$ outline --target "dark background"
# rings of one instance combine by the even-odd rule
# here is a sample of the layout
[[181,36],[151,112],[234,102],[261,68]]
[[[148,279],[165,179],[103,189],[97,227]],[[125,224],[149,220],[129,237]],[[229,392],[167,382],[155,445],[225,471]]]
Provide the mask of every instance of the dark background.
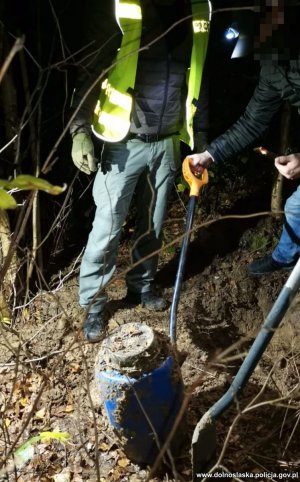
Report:
[[[6,34],[7,44],[6,55],[16,36],[25,35],[25,60],[30,92],[34,109],[33,117],[40,148],[39,159],[42,166],[67,123],[70,111],[71,98],[76,79],[77,66],[80,61],[80,50],[84,45],[84,19],[94,11],[95,0],[84,1],[74,0],[37,0],[23,1],[19,0],[3,1],[0,5],[0,16]],[[225,41],[224,30],[233,23],[237,23],[241,32],[249,37],[251,47],[258,30],[260,19],[258,14],[249,10],[215,13],[212,18],[207,63],[209,73],[210,119],[209,139],[221,133],[234,122],[243,111],[252,94],[258,79],[260,64],[254,60],[253,49],[249,50],[243,58],[231,58],[236,41]],[[94,209],[91,194],[91,178],[76,171],[71,159],[71,140],[68,132],[53,155],[53,166],[44,176],[52,183],[60,185],[65,182],[70,186],[77,172],[67,207],[60,221],[44,246],[44,251],[51,256],[48,265],[56,265],[60,255],[66,260],[83,247],[91,225]],[[28,127],[22,129],[20,153],[17,160],[10,157],[10,150],[0,153],[1,177],[9,177],[17,173],[33,173],[32,157],[30,153],[31,142]],[[42,217],[42,233],[47,233],[49,227],[60,211],[64,196],[49,199],[47,195],[41,193]],[[20,119],[26,106],[24,92],[24,83],[18,54],[11,65],[12,76],[17,94],[17,108]],[[266,146],[275,151],[279,148],[280,113],[272,124],[264,140]],[[251,5],[253,1],[248,2],[223,0],[212,0],[213,9]],[[1,146],[5,144],[3,118],[0,126]],[[5,56],[2,48],[2,63]]]
[[[72,0],[58,1],[37,0],[23,1],[3,1],[0,13],[7,35],[9,43],[13,43],[13,36],[25,35],[26,60],[31,92],[36,88],[38,78],[42,76],[40,83],[43,87],[43,92],[39,94],[42,105],[42,158],[46,157],[68,119],[69,109],[76,76],[76,63],[80,61],[80,55],[76,54],[84,45],[85,32],[83,19],[92,14],[95,4],[95,0],[84,1]],[[216,13],[212,19],[207,62],[209,66],[211,138],[221,132],[235,120],[242,111],[251,96],[258,77],[259,64],[253,61],[253,52],[240,59],[230,59],[236,40],[229,42],[224,39],[225,28],[237,21],[242,30],[247,33],[251,41],[259,22],[259,16],[250,11]],[[23,86],[17,57],[13,63],[19,98],[19,108],[22,113]],[[246,2],[214,0],[213,9],[240,5],[245,6]],[[59,172],[68,174],[69,170],[70,157],[60,160]],[[70,146],[66,138],[66,153],[66,157]],[[36,61],[40,69],[30,57],[29,52]]]

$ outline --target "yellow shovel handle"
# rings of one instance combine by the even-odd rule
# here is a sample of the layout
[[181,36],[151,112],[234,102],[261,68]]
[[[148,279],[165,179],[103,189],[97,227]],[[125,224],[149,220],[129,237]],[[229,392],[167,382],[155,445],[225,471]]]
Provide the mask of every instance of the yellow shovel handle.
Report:
[[206,184],[208,183],[208,173],[207,169],[204,169],[201,175],[199,178],[192,173],[191,168],[190,159],[188,156],[183,160],[182,170],[185,181],[189,184],[190,190],[190,196],[199,196],[201,188]]

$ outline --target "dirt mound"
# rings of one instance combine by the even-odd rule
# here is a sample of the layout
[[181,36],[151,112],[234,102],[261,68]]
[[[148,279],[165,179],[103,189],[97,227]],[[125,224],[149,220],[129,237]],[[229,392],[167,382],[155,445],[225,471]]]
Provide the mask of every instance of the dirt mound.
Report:
[[[73,273],[68,280],[48,292],[41,292],[21,312],[13,328],[2,329],[0,370],[2,380],[1,409],[3,417],[3,436],[0,443],[3,456],[15,440],[15,448],[42,432],[68,432],[71,442],[64,444],[56,440],[45,440],[34,445],[34,453],[18,472],[18,481],[124,481],[136,482],[148,479],[148,470],[132,463],[123,453],[93,392],[94,362],[100,346],[84,343],[81,334],[81,324],[85,314],[77,305],[77,273]],[[263,254],[264,249],[251,251],[249,247],[254,238],[260,237],[265,224],[261,221],[257,227],[244,227],[238,242],[230,243],[231,230],[227,226],[218,242],[210,243],[213,231],[200,233],[193,238],[177,317],[178,331],[178,349],[181,354],[181,370],[186,390],[194,386],[186,413],[187,424],[182,451],[175,464],[181,480],[191,481],[190,442],[195,425],[205,412],[226,390],[288,275],[279,273],[257,279],[248,277],[246,266],[253,258]],[[245,390],[239,404],[235,404],[220,420],[217,427],[218,455],[224,449],[221,462],[229,471],[250,472],[299,472],[299,322],[300,296],[298,295]],[[121,301],[125,293],[125,285],[121,270],[128,265],[128,245],[123,241],[117,275],[108,288],[109,302],[109,332],[128,322],[143,323],[168,336],[168,312],[154,313],[139,307],[127,309]],[[158,276],[160,287],[167,299],[172,299],[172,273],[178,257],[174,250],[165,250],[161,258]],[[174,467],[164,465],[152,480],[159,481],[174,480]],[[172,236],[172,225],[167,225],[166,238]],[[223,445],[233,421],[230,436]],[[226,245],[226,252],[222,252],[221,244]],[[14,480],[13,469],[9,480]],[[180,233],[182,222],[178,220]]]

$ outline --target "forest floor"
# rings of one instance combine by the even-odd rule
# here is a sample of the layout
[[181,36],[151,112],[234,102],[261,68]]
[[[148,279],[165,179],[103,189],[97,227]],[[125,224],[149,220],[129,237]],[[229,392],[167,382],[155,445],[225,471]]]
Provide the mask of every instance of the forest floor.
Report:
[[[278,273],[258,278],[250,278],[245,268],[249,262],[271,250],[280,232],[281,223],[269,217],[214,220],[215,205],[210,213],[199,207],[197,211],[177,317],[177,342],[182,361],[181,372],[186,389],[194,387],[186,411],[187,423],[180,454],[175,460],[177,475],[165,463],[153,476],[147,467],[141,467],[128,459],[108,422],[103,408],[93,396],[94,362],[101,344],[87,344],[80,333],[85,312],[78,308],[78,258],[52,280],[51,289],[38,292],[28,305],[19,310],[20,314],[13,326],[1,327],[0,371],[2,388],[0,395],[1,425],[0,449],[7,462],[0,472],[0,480],[24,482],[73,482],[120,481],[192,481],[191,441],[194,428],[201,417],[224,393],[287,278],[287,273]],[[219,471],[240,472],[239,480],[249,480],[242,473],[252,473],[256,480],[300,480],[300,396],[299,385],[300,295],[297,296],[240,398],[217,422],[217,456],[221,455]],[[109,332],[129,321],[143,323],[168,335],[169,312],[152,313],[141,307],[127,308],[121,301],[126,291],[124,271],[129,265],[130,228],[121,241],[117,272],[108,288]],[[175,196],[170,206],[165,226],[164,245],[156,281],[158,288],[168,300],[172,299],[180,242],[170,247],[169,243],[184,232],[185,204]],[[218,218],[233,212],[236,199],[241,193],[233,186],[215,202],[227,209],[218,210]],[[19,446],[22,450],[16,454],[14,466],[11,456]],[[65,432],[70,436],[67,442],[58,438]],[[29,440],[45,432],[53,432],[48,436]]]

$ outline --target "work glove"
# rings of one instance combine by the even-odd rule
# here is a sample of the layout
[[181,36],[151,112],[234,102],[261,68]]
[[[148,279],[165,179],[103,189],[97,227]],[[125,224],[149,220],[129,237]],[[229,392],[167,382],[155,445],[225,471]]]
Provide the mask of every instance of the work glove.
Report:
[[76,167],[81,171],[87,174],[91,174],[97,170],[96,161],[94,154],[94,146],[91,138],[89,134],[83,133],[78,133],[74,135],[73,140],[72,149],[71,153],[72,159]]

